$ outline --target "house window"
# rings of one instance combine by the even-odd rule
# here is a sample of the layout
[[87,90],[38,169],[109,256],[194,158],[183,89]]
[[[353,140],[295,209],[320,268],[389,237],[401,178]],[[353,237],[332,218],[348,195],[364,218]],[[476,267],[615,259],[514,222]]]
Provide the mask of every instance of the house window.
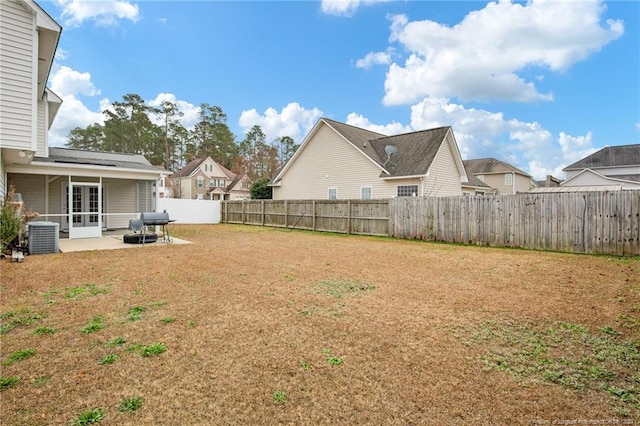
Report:
[[369,200],[372,199],[372,187],[368,186],[364,187],[361,187],[361,199],[365,200]]
[[484,182],[484,175],[477,175],[477,177],[480,181]]
[[414,197],[418,195],[418,185],[401,185],[397,187],[397,196],[399,197],[414,196]]
[[337,192],[338,192],[337,188],[328,188],[328,198],[329,200],[333,200],[337,199]]
[[197,200],[203,200],[203,194],[197,194]]
[[504,182],[505,186],[512,186],[513,184],[513,174],[505,174],[504,177]]
[[197,188],[203,188],[204,186],[204,178],[200,176],[196,178],[196,184]]
[[226,185],[226,181],[223,179],[218,181],[218,186],[221,187],[225,187]]
[[214,179],[210,179],[209,181],[209,185],[210,187],[214,187],[216,183],[216,180]]
[[475,195],[485,195],[485,192],[484,191],[476,190],[475,193]]

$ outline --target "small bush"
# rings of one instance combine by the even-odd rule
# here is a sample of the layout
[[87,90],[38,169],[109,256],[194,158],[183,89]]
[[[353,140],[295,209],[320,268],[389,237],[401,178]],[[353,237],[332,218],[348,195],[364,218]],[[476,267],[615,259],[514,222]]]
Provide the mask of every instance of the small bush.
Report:
[[33,334],[39,335],[42,334],[52,334],[56,332],[56,329],[52,327],[46,326],[44,327],[40,327],[34,330]]

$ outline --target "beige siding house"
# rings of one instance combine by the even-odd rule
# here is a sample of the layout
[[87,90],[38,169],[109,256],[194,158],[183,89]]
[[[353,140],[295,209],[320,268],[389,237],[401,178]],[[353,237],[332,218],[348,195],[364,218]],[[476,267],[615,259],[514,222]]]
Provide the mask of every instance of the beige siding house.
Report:
[[219,200],[233,200],[246,199],[250,198],[250,187],[251,183],[244,174],[237,174],[230,171],[223,166],[214,161],[211,157],[207,157],[193,160],[180,170],[169,176],[168,180],[172,189],[172,194],[173,198],[194,199]]
[[49,147],[47,134],[62,101],[46,85],[62,28],[32,0],[0,0],[0,194],[3,200],[10,184],[21,195],[26,209],[40,214],[39,220],[57,222],[70,238],[99,237],[105,228],[127,228],[129,219],[138,217],[139,212],[155,210],[155,198],[160,192],[159,183],[167,172],[154,167],[142,156],[126,154],[93,152]]
[[294,155],[271,182],[274,199],[355,199],[390,198],[398,196],[440,196],[461,195],[461,182],[467,180],[460,154],[451,127],[445,127],[393,136],[387,136],[325,118],[321,118],[303,141]]
[[514,194],[522,192],[530,192],[536,185],[533,180],[532,176],[510,164],[493,158],[483,158],[481,159],[475,159],[465,160],[464,163],[467,174],[486,184],[491,189],[486,193],[499,194]]

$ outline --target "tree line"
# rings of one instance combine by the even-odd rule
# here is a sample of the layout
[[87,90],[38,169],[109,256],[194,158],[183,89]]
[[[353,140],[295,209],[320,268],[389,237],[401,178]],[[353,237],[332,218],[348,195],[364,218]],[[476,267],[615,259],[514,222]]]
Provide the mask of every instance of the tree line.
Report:
[[161,165],[169,171],[176,171],[194,159],[210,156],[213,160],[236,173],[245,173],[253,181],[272,178],[277,170],[294,154],[299,145],[289,136],[284,136],[269,142],[259,125],[253,126],[241,141],[237,141],[236,137],[227,125],[227,117],[221,107],[202,103],[199,112],[198,121],[192,129],[185,128],[181,121],[183,114],[173,102],[165,101],[158,107],[148,106],[138,94],[125,94],[121,101],[112,102],[111,108],[104,111],[105,117],[104,124],[94,123],[85,128],[76,127],[69,132],[66,147],[93,151],[118,152],[144,155],[153,165]]

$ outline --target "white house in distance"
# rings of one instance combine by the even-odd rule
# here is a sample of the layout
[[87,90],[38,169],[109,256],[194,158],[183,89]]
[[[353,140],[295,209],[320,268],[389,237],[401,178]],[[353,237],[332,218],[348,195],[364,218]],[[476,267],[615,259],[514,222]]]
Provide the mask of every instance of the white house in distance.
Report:
[[58,222],[61,230],[68,231],[69,238],[100,237],[103,229],[127,228],[129,219],[138,217],[141,211],[154,211],[162,179],[168,172],[152,166],[142,155],[104,153],[48,147],[48,131],[52,124],[61,102],[60,98],[48,89],[46,85],[62,28],[34,0],[0,0],[0,77],[0,195],[4,198],[9,185],[13,185],[16,192],[21,194],[26,209],[40,214],[39,220]]
[[461,183],[467,181],[466,173],[454,135],[450,126],[392,136],[388,136],[321,117],[305,138],[296,152],[271,182],[274,199],[377,199],[404,196],[447,196],[462,195]]
[[569,190],[589,187],[593,190],[617,190],[640,189],[640,144],[627,145],[606,147],[564,168],[566,179],[562,182],[560,187]]

